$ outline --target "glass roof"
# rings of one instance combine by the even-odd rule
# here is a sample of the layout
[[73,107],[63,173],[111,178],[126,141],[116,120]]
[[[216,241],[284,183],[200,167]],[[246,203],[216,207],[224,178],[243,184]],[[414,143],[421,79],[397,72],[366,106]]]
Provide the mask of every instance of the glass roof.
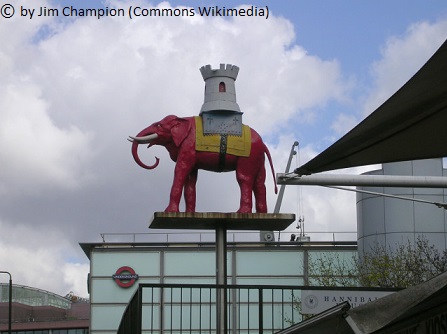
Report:
[[[70,308],[71,301],[63,297],[53,293],[35,288],[25,286],[15,285],[13,283],[12,292],[12,301],[23,304],[33,306],[51,306],[66,309]],[[5,283],[0,283],[0,302],[9,302],[9,284]]]

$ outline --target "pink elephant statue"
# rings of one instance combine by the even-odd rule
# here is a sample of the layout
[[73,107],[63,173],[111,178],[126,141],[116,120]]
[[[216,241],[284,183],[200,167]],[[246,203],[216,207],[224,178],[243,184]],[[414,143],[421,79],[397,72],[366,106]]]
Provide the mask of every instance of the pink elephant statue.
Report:
[[[257,132],[247,126],[246,131],[249,138],[245,152],[245,156],[239,156],[235,153],[231,154],[228,149],[222,152],[222,147],[216,152],[211,152],[198,148],[199,140],[195,134],[200,132],[197,128],[197,121],[201,121],[201,117],[179,117],[170,115],[140,131],[137,136],[128,138],[132,143],[132,155],[137,164],[143,168],[150,169],[156,168],[159,162],[158,157],[153,165],[149,166],[142,162],[138,155],[138,144],[160,145],[166,148],[172,160],[176,163],[173,183],[171,188],[169,204],[164,212],[179,212],[179,205],[182,193],[184,192],[186,212],[195,212],[196,198],[196,185],[198,169],[219,172],[236,171],[236,178],[240,188],[240,206],[237,213],[252,213],[252,192],[256,201],[256,213],[267,213],[267,207],[265,181],[266,175],[264,153],[268,157],[274,181],[275,175],[272,160],[268,149]],[[230,138],[235,136],[228,136],[228,142],[231,146]],[[277,193],[277,187],[275,181],[275,193]],[[211,146],[205,142],[204,147]]]

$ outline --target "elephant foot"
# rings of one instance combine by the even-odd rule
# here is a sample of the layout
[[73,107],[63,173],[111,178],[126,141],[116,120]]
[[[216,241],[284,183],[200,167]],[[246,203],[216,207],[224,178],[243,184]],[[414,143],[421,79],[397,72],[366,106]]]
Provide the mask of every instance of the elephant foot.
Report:
[[169,205],[164,211],[165,212],[179,212],[179,207],[177,206],[173,206]]
[[267,213],[267,205],[257,205],[256,208],[256,213]]
[[252,208],[248,208],[248,207],[246,208],[241,208],[236,212],[239,213],[252,213]]

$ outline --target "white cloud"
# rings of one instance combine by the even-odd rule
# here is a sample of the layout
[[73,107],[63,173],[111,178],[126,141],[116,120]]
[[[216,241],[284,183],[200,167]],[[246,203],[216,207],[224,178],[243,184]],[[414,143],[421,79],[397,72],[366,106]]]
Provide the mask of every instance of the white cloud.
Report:
[[89,143],[88,135],[73,126],[66,129],[58,128],[51,119],[47,112],[48,108],[48,103],[40,97],[39,87],[24,80],[2,87],[0,95],[0,107],[2,118],[0,125],[0,158],[2,165],[0,172],[0,192],[5,192],[9,195],[24,192],[30,192],[34,193],[53,185],[64,188],[72,188],[78,186],[84,177],[82,169],[83,162],[89,158],[87,147]]
[[81,296],[87,296],[86,281],[87,275],[89,268],[88,264],[71,263],[63,256],[72,253],[77,254],[81,252],[73,249],[69,240],[60,231],[50,231],[43,229],[25,227],[20,225],[16,226],[0,220],[0,227],[3,232],[0,236],[0,260],[1,268],[11,273],[14,284],[29,286],[38,288],[62,295],[72,291]]
[[337,116],[331,127],[338,136],[344,135],[358,124],[358,119],[353,115],[345,114],[344,113],[337,115]]
[[90,265],[86,263],[76,263],[64,262],[62,269],[63,277],[63,281],[68,289],[67,294],[71,291],[77,296],[86,298],[88,297],[87,284],[87,277],[90,270]]
[[372,69],[372,73],[375,89],[370,93],[365,102],[364,107],[365,114],[368,114],[372,112],[384,102],[402,86],[416,73],[441,45],[445,41],[447,33],[447,20],[442,20],[435,23],[421,22],[411,25],[404,36],[400,37],[394,36],[387,40],[381,52],[382,58],[373,64]]
[[[127,115],[130,122],[143,119],[154,120],[172,112],[184,116],[198,113],[203,102],[203,81],[198,70],[202,65],[210,64],[217,68],[221,62],[236,64],[241,68],[236,84],[239,104],[244,112],[244,121],[262,132],[273,132],[272,125],[279,124],[296,113],[303,114],[304,110],[321,105],[331,99],[341,99],[345,93],[346,87],[342,80],[339,65],[336,61],[326,61],[307,54],[303,48],[294,44],[294,34],[293,25],[285,19],[272,16],[268,19],[206,19],[196,17],[172,20],[166,18],[102,20],[78,20],[44,42],[40,43],[38,61],[33,72],[43,85],[44,91],[52,96],[51,112],[59,119],[62,112],[77,106],[75,121],[90,126],[85,122],[93,122],[97,127],[100,119],[106,125],[111,118]],[[122,7],[131,2],[113,2]],[[50,73],[52,81],[44,80]],[[165,3],[158,6],[169,6]]]
[[[33,20],[22,18],[15,18],[10,20],[3,20],[0,32],[0,39],[8,42],[2,43],[0,54],[0,74],[2,78],[0,85],[0,160],[2,164],[0,171],[0,194],[9,196],[24,193],[34,193],[54,187],[68,189],[77,187],[88,177],[84,169],[84,164],[89,159],[88,148],[90,138],[89,134],[81,130],[77,126],[73,125],[62,127],[55,123],[50,114],[53,98],[46,95],[42,84],[50,79],[49,72],[44,73],[40,79],[32,74],[33,70],[39,70],[37,56],[40,54],[34,41],[40,30],[48,25],[52,26],[53,22],[48,18]],[[33,2],[24,1],[21,6],[29,8],[33,7]],[[24,24],[20,20],[30,20]],[[45,7],[46,2],[40,4]]]

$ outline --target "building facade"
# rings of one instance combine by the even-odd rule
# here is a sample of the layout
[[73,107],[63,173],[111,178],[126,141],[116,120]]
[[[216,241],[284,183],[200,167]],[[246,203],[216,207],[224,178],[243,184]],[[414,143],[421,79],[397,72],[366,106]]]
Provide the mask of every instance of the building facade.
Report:
[[[81,246],[90,260],[89,286],[91,311],[90,333],[99,334],[111,334],[116,332],[128,304],[140,284],[197,284],[212,285],[216,283],[216,256],[214,243],[82,243]],[[323,255],[337,254],[341,258],[351,262],[357,251],[355,243],[303,243],[289,242],[281,243],[275,242],[267,243],[251,242],[245,243],[228,243],[227,254],[227,281],[228,285],[249,286],[304,286],[312,283],[313,278],[308,268]],[[285,321],[285,315],[272,307],[276,321]],[[146,306],[150,306],[151,297],[145,296]]]
[[[90,307],[87,300],[80,299],[69,297],[63,297],[47,291],[29,287],[17,285],[13,285],[12,290],[12,318],[11,324],[12,334],[89,334],[89,329]],[[8,333],[9,321],[8,310],[9,312],[9,284],[0,284],[0,333],[4,334]]]

